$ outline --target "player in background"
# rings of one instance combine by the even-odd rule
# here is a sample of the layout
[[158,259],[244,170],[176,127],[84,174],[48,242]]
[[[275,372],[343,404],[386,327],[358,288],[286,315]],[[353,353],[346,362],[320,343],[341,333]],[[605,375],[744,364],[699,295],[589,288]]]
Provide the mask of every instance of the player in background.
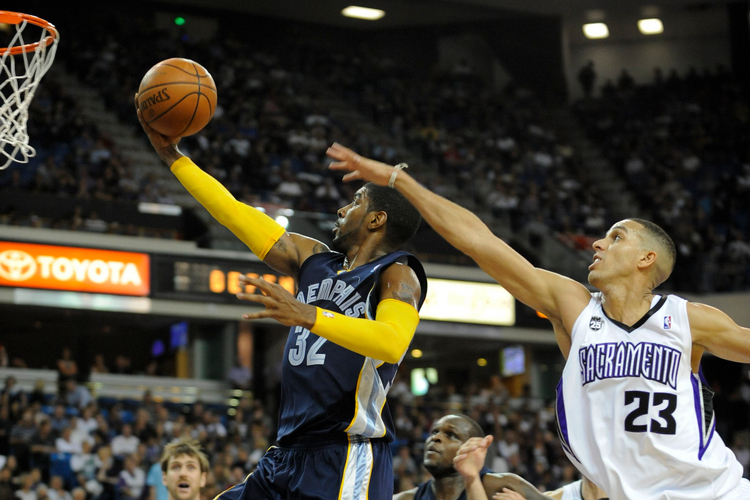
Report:
[[715,308],[676,297],[655,294],[653,290],[668,278],[675,264],[675,246],[667,234],[655,224],[641,219],[626,219],[615,224],[604,237],[593,244],[594,254],[587,281],[600,291],[592,294],[584,285],[558,274],[535,267],[498,237],[472,212],[427,190],[402,170],[363,157],[336,143],[327,152],[336,161],[330,169],[348,171],[343,180],[362,179],[396,188],[416,206],[430,225],[452,245],[466,254],[521,302],[546,315],[552,323],[556,339],[566,362],[558,389],[557,410],[559,436],[565,453],[582,474],[606,491],[612,500],[701,500],[750,498],[750,482],[742,478],[742,466],[716,433],[710,392],[700,374],[700,359],[705,351],[734,362],[750,363],[750,329],[737,325],[728,315]]
[[388,443],[393,440],[394,426],[385,400],[398,368],[419,323],[418,310],[426,297],[427,285],[424,269],[415,257],[397,249],[416,233],[421,219],[417,210],[396,191],[369,183],[357,191],[351,203],[338,211],[332,250],[316,239],[290,233],[262,212],[235,200],[228,191],[178,150],[179,139],[162,136],[148,126],[137,111],[138,117],[156,152],[190,193],[270,267],[297,280],[297,298],[278,285],[242,276],[239,281],[245,291],[237,296],[266,306],[260,312],[245,315],[245,319],[272,318],[291,327],[283,356],[277,447],[270,448],[245,482],[221,494],[221,500],[248,500],[294,498],[353,498],[358,495],[375,500],[392,498],[392,457]]
[[200,449],[200,444],[195,440],[187,438],[182,438],[166,445],[160,461],[162,470],[162,480],[167,489],[169,500],[199,500],[201,488],[205,486],[208,472],[210,468],[209,462],[206,456]]
[[[504,474],[494,473],[484,465],[487,448],[492,441],[492,436],[485,436],[481,428],[473,419],[461,414],[451,414],[441,418],[434,423],[425,444],[423,464],[433,478],[415,488],[396,494],[392,500],[486,500],[494,493],[503,491],[504,488],[521,493],[529,500],[550,500],[530,484],[515,474]],[[470,440],[478,445],[465,453],[460,452],[463,445]]]

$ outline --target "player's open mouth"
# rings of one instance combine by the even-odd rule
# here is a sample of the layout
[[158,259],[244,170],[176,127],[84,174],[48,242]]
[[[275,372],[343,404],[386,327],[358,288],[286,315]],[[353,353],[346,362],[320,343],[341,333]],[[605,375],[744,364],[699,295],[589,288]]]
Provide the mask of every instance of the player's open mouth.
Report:
[[189,489],[190,485],[186,482],[182,482],[178,484],[178,488],[182,490],[184,489],[185,490]]
[[590,269],[600,261],[601,259],[602,258],[595,254],[592,264],[587,268]]

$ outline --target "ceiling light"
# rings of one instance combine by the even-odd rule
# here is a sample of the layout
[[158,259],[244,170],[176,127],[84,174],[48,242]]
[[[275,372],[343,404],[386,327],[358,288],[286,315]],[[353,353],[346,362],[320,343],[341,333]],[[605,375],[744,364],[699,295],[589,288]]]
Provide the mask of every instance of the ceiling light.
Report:
[[417,358],[423,357],[422,356],[423,354],[421,350],[417,349],[413,349],[411,352],[412,357]]
[[598,39],[607,38],[609,35],[609,31],[607,25],[604,23],[589,23],[583,25],[583,31],[586,37],[590,39]]
[[376,20],[381,19],[385,15],[385,11],[378,9],[374,9],[365,7],[355,6],[349,6],[342,10],[342,15],[349,17],[360,19],[371,20]]
[[642,19],[638,21],[638,27],[641,33],[645,35],[659,34],[663,32],[663,25],[661,20],[657,18],[650,18],[648,19]]
[[477,361],[477,365],[481,367],[483,367],[487,365],[488,363],[486,359],[484,358],[479,358]]

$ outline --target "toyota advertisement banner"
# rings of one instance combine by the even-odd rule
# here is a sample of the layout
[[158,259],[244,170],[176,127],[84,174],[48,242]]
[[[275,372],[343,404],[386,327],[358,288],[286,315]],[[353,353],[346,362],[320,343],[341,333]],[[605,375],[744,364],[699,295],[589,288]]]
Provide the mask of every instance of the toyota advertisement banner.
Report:
[[150,262],[148,254],[83,248],[0,241],[0,286],[20,287],[139,296],[148,296],[150,289]]

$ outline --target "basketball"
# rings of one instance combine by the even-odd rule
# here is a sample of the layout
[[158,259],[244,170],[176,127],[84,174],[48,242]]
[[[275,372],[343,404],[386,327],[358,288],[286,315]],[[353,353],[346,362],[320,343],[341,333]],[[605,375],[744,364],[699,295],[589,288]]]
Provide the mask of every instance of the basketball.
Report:
[[154,130],[168,137],[179,137],[192,135],[203,129],[213,116],[217,102],[217,91],[213,78],[203,66],[191,60],[182,58],[172,58],[160,62],[151,68],[144,76],[139,86],[138,105],[144,119]]

